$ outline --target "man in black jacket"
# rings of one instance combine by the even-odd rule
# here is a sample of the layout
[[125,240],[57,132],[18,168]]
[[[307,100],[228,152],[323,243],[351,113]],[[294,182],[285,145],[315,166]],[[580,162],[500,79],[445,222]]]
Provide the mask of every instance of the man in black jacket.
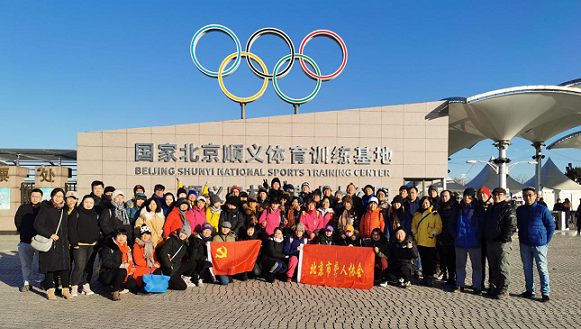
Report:
[[446,274],[446,285],[455,286],[456,280],[456,257],[454,244],[454,240],[449,231],[448,224],[453,211],[457,203],[452,197],[452,193],[448,190],[441,191],[440,204],[440,208],[437,212],[441,215],[443,229],[441,234],[437,236],[437,248],[440,258],[440,270]]
[[489,265],[489,279],[490,281],[489,294],[495,296],[499,299],[504,299],[509,296],[508,291],[510,280],[510,267],[509,258],[512,247],[512,236],[516,230],[516,217],[512,205],[506,201],[506,190],[502,188],[495,188],[492,193],[494,203],[486,214],[484,234],[487,247],[487,254]]
[[232,195],[227,198],[226,205],[226,210],[222,211],[220,215],[218,227],[222,227],[222,222],[231,222],[231,230],[238,236],[241,228],[244,229],[245,225],[245,217],[238,209],[239,202],[239,198]]
[[23,278],[23,284],[19,291],[26,292],[30,290],[33,277],[33,270],[32,268],[34,256],[38,259],[38,252],[31,247],[31,240],[37,233],[34,228],[34,221],[40,209],[40,204],[42,200],[43,192],[39,189],[33,189],[30,193],[30,199],[31,203],[22,205],[18,209],[15,215],[15,225],[20,235],[20,242],[18,245],[18,250]]

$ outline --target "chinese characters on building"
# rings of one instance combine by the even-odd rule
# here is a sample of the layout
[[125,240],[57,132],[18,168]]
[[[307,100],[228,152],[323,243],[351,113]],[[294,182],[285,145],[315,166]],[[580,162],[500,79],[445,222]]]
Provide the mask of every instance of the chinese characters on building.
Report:
[[343,146],[316,146],[306,147],[298,145],[289,147],[282,147],[278,145],[270,145],[266,148],[254,144],[247,146],[240,144],[218,145],[211,143],[197,146],[193,144],[176,144],[166,143],[162,144],[144,143],[135,143],[135,161],[157,162],[175,162],[236,163],[260,163],[279,164],[283,163],[298,164],[338,164],[345,165],[349,164],[364,165],[379,164],[386,165],[392,162],[392,151],[387,147],[357,147],[351,148]]

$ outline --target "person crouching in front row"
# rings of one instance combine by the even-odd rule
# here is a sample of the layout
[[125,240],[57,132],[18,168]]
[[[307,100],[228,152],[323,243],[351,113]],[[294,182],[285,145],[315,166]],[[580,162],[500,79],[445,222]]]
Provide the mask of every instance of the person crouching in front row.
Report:
[[99,275],[99,281],[104,285],[110,288],[112,295],[112,300],[116,301],[120,300],[120,295],[136,289],[136,284],[133,277],[134,267],[131,250],[127,243],[128,233],[125,229],[118,229],[112,238],[108,239],[102,251],[102,263]]

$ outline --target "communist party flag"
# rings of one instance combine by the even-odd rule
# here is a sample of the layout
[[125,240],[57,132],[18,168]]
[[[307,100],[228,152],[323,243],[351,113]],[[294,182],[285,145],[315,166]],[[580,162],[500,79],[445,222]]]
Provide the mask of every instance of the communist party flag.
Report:
[[212,271],[216,275],[232,275],[252,271],[258,255],[261,245],[261,240],[249,240],[251,241],[227,242],[210,242],[209,255],[208,259],[211,259],[213,267]]
[[302,252],[299,277],[301,283],[346,288],[366,289],[368,290],[373,287],[374,279],[375,255],[372,248],[320,245],[305,245]]

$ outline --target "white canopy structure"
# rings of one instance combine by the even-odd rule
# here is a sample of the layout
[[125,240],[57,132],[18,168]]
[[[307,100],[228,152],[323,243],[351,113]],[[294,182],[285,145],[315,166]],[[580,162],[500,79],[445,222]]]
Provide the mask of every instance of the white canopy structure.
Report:
[[556,149],[580,149],[581,147],[581,131],[578,131],[561,138],[547,146],[547,150]]
[[[579,203],[579,198],[581,198],[581,186],[566,176],[561,172],[553,161],[549,158],[541,170],[541,182],[543,187],[542,192],[544,200],[551,209],[557,198],[561,198],[563,200],[568,197],[573,204],[575,210]],[[536,177],[534,176],[525,183],[526,186],[532,184],[536,181]]]
[[[487,139],[495,140],[495,145],[499,150],[499,156],[495,161],[499,168],[498,173],[498,186],[511,188],[507,185],[507,171],[506,164],[511,161],[507,157],[506,152],[511,140],[515,137],[520,137],[532,142],[536,149],[537,173],[541,170],[542,148],[546,140],[558,134],[575,127],[581,125],[581,89],[577,80],[573,80],[560,86],[546,85],[524,86],[497,90],[466,98],[449,98],[448,112],[449,116],[449,155],[454,153],[464,148],[470,148],[480,141]],[[535,184],[540,191],[540,180]]]
[[[497,173],[489,165],[485,165],[478,175],[466,184],[465,188],[471,187],[477,190],[482,187],[488,187],[491,191],[498,186]],[[506,187],[511,194],[521,193],[523,188],[527,186],[515,181],[512,177],[508,176],[506,179]]]

